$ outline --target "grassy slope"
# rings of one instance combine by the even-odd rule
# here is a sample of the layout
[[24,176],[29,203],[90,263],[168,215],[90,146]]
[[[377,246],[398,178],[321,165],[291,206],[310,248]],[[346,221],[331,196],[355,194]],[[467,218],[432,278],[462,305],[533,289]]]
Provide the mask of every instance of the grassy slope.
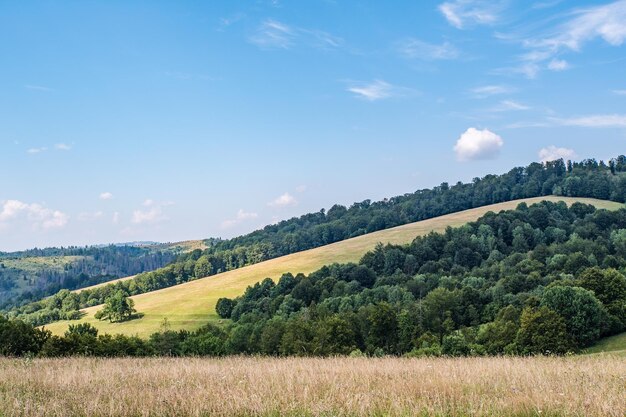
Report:
[[[121,323],[113,324],[96,320],[93,315],[102,307],[96,306],[84,310],[86,316],[79,321],[91,323],[104,333],[146,336],[158,330],[164,318],[168,319],[172,329],[196,329],[210,320],[216,320],[215,303],[221,297],[234,297],[242,294],[246,287],[268,277],[276,279],[286,272],[309,274],[324,265],[335,263],[356,262],[379,242],[399,244],[409,243],[417,236],[426,234],[432,231],[443,231],[447,226],[455,227],[477,219],[489,211],[513,209],[522,201],[531,204],[544,200],[564,201],[570,204],[576,201],[592,204],[599,208],[616,209],[624,206],[620,204],[590,199],[577,199],[558,197],[543,197],[503,203],[469,210],[397,227],[365,235],[317,248],[289,255],[213,276],[133,297],[137,311],[144,314],[143,318]],[[45,326],[57,334],[63,333],[71,322],[63,321]]]
[[603,353],[608,353],[615,354],[626,357],[626,332],[617,335],[605,338],[586,350],[586,353],[592,354]]

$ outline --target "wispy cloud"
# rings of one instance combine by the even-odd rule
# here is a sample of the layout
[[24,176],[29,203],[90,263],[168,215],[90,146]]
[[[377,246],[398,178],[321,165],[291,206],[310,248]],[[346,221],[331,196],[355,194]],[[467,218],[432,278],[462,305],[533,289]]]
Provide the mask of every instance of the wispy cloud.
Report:
[[491,111],[497,112],[516,111],[520,111],[527,110],[531,109],[531,107],[515,101],[511,100],[503,100],[496,106],[491,109]]
[[114,197],[112,193],[110,192],[103,192],[99,195],[99,199],[104,200],[109,200],[113,198]]
[[297,200],[292,195],[287,192],[268,203],[268,206],[279,208],[297,205]]
[[258,214],[254,212],[247,212],[240,208],[235,217],[236,218],[225,220],[221,223],[221,227],[224,229],[230,228],[234,226],[244,222],[247,220],[256,219],[258,216]]
[[332,49],[340,47],[343,43],[342,39],[322,30],[302,28],[271,19],[267,19],[261,23],[255,32],[249,39],[250,42],[262,49],[288,49],[300,43],[313,47],[321,49]]
[[289,25],[273,20],[269,19],[261,23],[255,34],[250,39],[251,42],[260,47],[266,49],[286,49],[294,44],[296,33]]
[[577,9],[568,14],[568,19],[555,27],[552,23],[549,29],[545,30],[543,36],[525,38],[521,40],[523,46],[530,51],[520,56],[521,65],[518,71],[530,78],[534,78],[541,69],[548,69],[554,71],[563,71],[570,66],[566,60],[555,58],[559,55],[569,52],[580,52],[585,44],[599,37],[611,46],[619,46],[623,44],[626,38],[626,0],[620,0],[604,5]]
[[515,91],[515,89],[511,87],[503,85],[487,85],[483,86],[475,87],[469,91],[477,98],[484,98],[495,95],[507,94]]
[[612,93],[616,95],[619,95],[626,96],[626,89],[621,90],[617,89],[619,90],[612,90]]
[[352,93],[356,96],[363,99],[370,101],[375,101],[388,98],[393,95],[393,86],[385,81],[381,80],[375,80],[368,84],[357,86],[348,87],[347,90]]
[[553,145],[541,149],[538,153],[541,162],[546,162],[561,159],[567,160],[576,158],[577,156],[576,152],[572,149],[567,148],[559,147]]
[[23,216],[34,230],[44,229],[43,230],[62,228],[68,223],[69,216],[61,211],[50,209],[36,203],[27,203],[17,200],[8,200],[2,203],[0,214],[0,224],[6,224]]
[[170,219],[165,215],[163,208],[174,204],[170,202],[157,203],[150,199],[146,199],[141,205],[146,209],[140,209],[133,211],[131,222],[138,225],[141,224],[152,224],[159,223]]
[[587,128],[621,128],[626,127],[626,114],[594,114],[592,115],[585,115],[573,117],[547,117],[538,120],[522,121],[507,125],[506,128],[513,129],[521,128],[544,127],[561,127],[565,126]]
[[552,59],[549,63],[547,68],[553,71],[562,71],[567,70],[570,66],[568,62],[564,60],[554,59]]
[[47,147],[40,147],[36,148],[30,148],[25,151],[29,154],[36,154],[44,152],[47,150]]
[[397,48],[400,54],[405,57],[410,59],[431,60],[449,60],[458,58],[459,52],[455,46],[448,42],[444,42],[441,44],[434,44],[413,38],[407,38],[397,43]]
[[626,114],[602,114],[598,115],[590,115],[568,118],[549,118],[550,121],[557,125],[568,126],[573,126],[595,128],[603,128],[626,127]]
[[25,88],[32,91],[49,92],[55,91],[51,88],[39,85],[28,84],[23,87]]
[[438,6],[439,10],[450,24],[458,29],[462,29],[468,26],[475,25],[489,25],[497,23],[500,19],[500,15],[506,6],[507,1],[487,0],[456,0],[443,3]]
[[58,143],[54,145],[54,148],[57,150],[67,151],[71,150],[72,146],[64,143]]

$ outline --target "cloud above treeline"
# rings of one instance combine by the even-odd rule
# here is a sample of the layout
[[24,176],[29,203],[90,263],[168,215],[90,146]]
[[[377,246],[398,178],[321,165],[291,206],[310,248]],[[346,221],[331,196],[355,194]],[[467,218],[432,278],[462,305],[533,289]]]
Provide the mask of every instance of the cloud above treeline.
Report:
[[289,193],[287,192],[268,203],[268,206],[278,208],[293,206],[297,205],[297,200]]
[[552,161],[560,159],[568,160],[576,158],[577,156],[576,152],[572,149],[562,147],[558,147],[553,145],[541,149],[538,154],[539,158],[541,162],[545,162]]

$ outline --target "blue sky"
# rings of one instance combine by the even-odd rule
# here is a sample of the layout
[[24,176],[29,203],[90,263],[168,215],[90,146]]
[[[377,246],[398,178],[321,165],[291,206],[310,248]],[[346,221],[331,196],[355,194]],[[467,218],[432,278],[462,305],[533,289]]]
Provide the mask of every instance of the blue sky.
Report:
[[626,151],[626,1],[482,1],[478,0],[373,2],[320,0],[216,1],[54,1],[0,2],[0,250],[143,240],[170,241],[241,234],[278,220],[342,203],[388,197],[436,185],[509,170],[513,166],[557,157],[605,159]]

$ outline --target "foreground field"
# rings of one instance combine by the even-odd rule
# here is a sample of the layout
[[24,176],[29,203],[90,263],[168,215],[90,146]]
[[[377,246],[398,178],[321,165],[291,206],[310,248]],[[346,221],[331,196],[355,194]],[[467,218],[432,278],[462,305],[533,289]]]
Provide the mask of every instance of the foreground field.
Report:
[[232,358],[220,359],[92,359],[24,360],[0,359],[0,415],[5,416],[210,416],[361,416],[365,415],[406,416],[428,415],[449,416],[623,416],[626,411],[625,380],[626,362],[611,356],[585,356],[565,358],[492,358],[438,359],[361,358],[311,359]]
[[[86,316],[79,322],[87,322],[97,327],[101,333],[120,333],[131,335],[147,336],[159,330],[164,318],[168,319],[172,329],[183,329],[194,330],[211,320],[216,320],[215,305],[220,297],[234,297],[242,294],[246,287],[267,277],[278,279],[284,272],[300,273],[310,273],[325,265],[335,263],[356,262],[379,242],[399,244],[410,243],[415,237],[434,231],[442,231],[449,226],[454,227],[476,220],[487,212],[513,209],[522,201],[531,204],[544,200],[557,201],[564,201],[569,204],[578,201],[594,205],[599,208],[616,209],[623,206],[622,204],[590,199],[578,199],[559,197],[543,197],[502,203],[469,210],[397,227],[361,236],[314,249],[301,252],[198,280],[133,297],[136,308],[144,316],[140,319],[113,324],[96,320],[93,315],[102,307],[92,307],[84,310]],[[62,334],[72,322],[56,322],[46,327],[57,334]]]

